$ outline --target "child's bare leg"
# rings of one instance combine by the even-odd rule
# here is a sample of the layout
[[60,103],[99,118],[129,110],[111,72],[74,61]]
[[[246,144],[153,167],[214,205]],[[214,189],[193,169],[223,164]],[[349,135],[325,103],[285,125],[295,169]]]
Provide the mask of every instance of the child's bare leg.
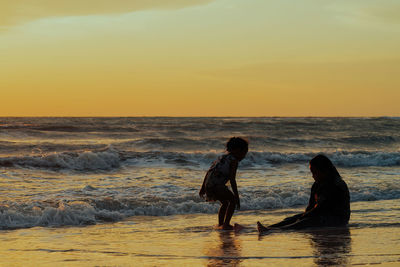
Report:
[[227,201],[221,201],[221,206],[219,210],[218,217],[219,226],[222,226],[224,223],[227,210],[229,202]]
[[218,198],[217,198],[221,203],[222,204],[220,208],[218,216],[219,218],[219,223],[221,227],[222,225],[222,229],[229,230],[233,229],[233,225],[230,225],[230,221],[234,212],[235,206],[235,198],[232,192],[226,188],[223,188],[218,194]]
[[309,217],[301,219],[300,219],[295,222],[295,223],[281,227],[281,229],[301,229],[313,227],[317,227],[322,226],[321,222],[320,217]]
[[303,213],[288,217],[284,219],[284,220],[278,223],[271,225],[268,226],[268,228],[279,228],[284,226],[293,224],[294,223],[299,219],[300,219],[303,214]]
[[273,229],[278,228],[284,228],[289,225],[296,223],[296,222],[302,215],[302,213],[289,217],[285,218],[284,220],[278,223],[270,225],[266,227],[264,226],[259,222],[257,222],[257,228],[260,233],[263,232]]
[[223,229],[233,229],[233,227],[234,226],[230,225],[230,221],[233,215],[235,208],[235,202],[231,200],[228,205],[226,212],[225,220],[223,225]]

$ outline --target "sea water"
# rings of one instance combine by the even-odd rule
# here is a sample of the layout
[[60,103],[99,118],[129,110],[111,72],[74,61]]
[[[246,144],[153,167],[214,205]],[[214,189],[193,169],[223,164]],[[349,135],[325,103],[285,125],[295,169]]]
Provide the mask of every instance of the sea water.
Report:
[[[388,117],[376,118],[192,118],[144,117],[140,118],[0,118],[0,239],[2,243],[0,263],[55,265],[180,265],[296,265],[400,264],[400,119]],[[349,187],[352,213],[348,228],[323,231],[278,232],[263,236],[258,235],[254,224],[259,220],[265,224],[277,222],[285,217],[302,211],[307,204],[313,180],[308,169],[308,160],[320,153],[327,155],[337,167]],[[225,149],[225,142],[232,136],[245,137],[249,142],[249,153],[239,165],[237,180],[242,209],[234,214],[233,220],[247,227],[240,233],[220,232],[212,229],[217,220],[218,203],[205,203],[198,195],[205,173],[210,165]]]

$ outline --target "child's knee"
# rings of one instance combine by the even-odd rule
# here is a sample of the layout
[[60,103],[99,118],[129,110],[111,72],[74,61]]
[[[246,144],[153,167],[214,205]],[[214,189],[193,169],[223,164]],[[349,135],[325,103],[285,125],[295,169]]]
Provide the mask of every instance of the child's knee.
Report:
[[235,203],[234,199],[229,198],[229,199],[220,200],[221,204],[221,206],[228,207],[232,206],[233,205],[234,207]]
[[236,206],[236,202],[234,198],[233,199],[229,199],[228,204],[230,206],[234,206],[235,207]]
[[221,204],[221,206],[225,206],[224,207],[228,206],[230,202],[227,200],[220,200]]

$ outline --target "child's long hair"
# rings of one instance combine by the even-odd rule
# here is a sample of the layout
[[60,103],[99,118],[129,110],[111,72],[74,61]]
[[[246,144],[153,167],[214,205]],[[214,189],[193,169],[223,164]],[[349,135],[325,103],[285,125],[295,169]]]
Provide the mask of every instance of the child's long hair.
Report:
[[330,175],[332,177],[341,177],[335,166],[333,164],[329,158],[324,155],[320,154],[311,159],[309,163],[309,164],[319,170],[323,171],[327,171]]
[[231,137],[226,144],[226,150],[229,152],[231,152],[236,149],[243,150],[248,150],[248,143],[245,139],[238,137]]

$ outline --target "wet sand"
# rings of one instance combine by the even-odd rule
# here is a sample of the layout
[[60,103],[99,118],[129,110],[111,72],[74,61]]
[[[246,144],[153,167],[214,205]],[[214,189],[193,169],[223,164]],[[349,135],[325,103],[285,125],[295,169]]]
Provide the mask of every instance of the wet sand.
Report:
[[[254,212],[239,212],[233,217],[233,222],[239,222],[247,228],[239,232],[215,230],[213,226],[216,220],[216,214],[197,214],[156,217],[148,216],[135,216],[120,222],[78,227],[66,227],[50,228],[36,227],[28,229],[10,230],[0,232],[0,257],[2,266],[18,265],[23,266],[31,265],[52,266],[195,266],[265,266],[360,265],[377,264],[385,266],[398,266],[400,262],[400,251],[399,228],[395,223],[373,227],[360,221],[362,218],[355,214],[349,228],[336,228],[290,232],[273,232],[260,236],[256,229],[256,221],[260,220],[265,223],[274,222],[302,209],[291,209],[289,210]],[[361,209],[370,203],[354,203],[355,209]]]

